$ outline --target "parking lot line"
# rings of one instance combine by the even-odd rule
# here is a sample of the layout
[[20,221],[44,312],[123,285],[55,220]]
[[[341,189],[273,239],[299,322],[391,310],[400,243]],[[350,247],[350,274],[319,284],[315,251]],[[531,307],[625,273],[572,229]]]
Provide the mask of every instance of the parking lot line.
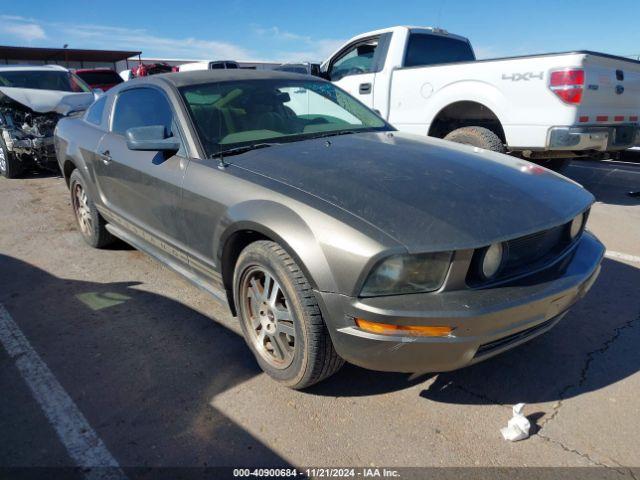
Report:
[[636,256],[619,252],[607,250],[605,254],[606,257],[611,258],[617,259],[630,262],[636,263],[640,263],[640,256]]
[[4,306],[0,303],[0,340],[9,355],[13,359],[18,370],[30,389],[76,466],[81,467],[86,478],[95,479],[126,479],[125,475],[103,442],[98,436],[79,409],[29,342]]

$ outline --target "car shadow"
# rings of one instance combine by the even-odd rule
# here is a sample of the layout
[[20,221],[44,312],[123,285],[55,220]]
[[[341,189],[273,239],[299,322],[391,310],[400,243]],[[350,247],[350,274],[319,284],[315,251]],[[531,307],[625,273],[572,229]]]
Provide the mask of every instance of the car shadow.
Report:
[[602,263],[602,273],[592,289],[555,328],[528,343],[481,363],[456,371],[439,374],[431,384],[420,393],[423,398],[436,402],[460,404],[498,404],[535,403],[555,401],[576,396],[603,388],[637,373],[640,368],[640,354],[637,348],[616,348],[615,341],[622,335],[631,335],[635,346],[640,340],[640,302],[637,295],[637,287],[640,283],[640,270],[624,263],[606,259]]
[[609,162],[590,160],[574,160],[562,174],[581,184],[595,196],[597,201],[613,205],[640,205],[640,196],[629,195],[630,192],[640,192],[640,164],[632,164],[613,161]]
[[35,179],[58,178],[62,178],[62,174],[57,167],[46,168],[33,167],[29,167],[21,172],[18,178],[23,179]]
[[369,370],[350,364],[345,364],[341,370],[329,379],[303,390],[307,394],[335,397],[353,397],[377,395],[406,389],[416,385],[435,375],[436,374],[411,374],[382,372]]
[[[59,278],[26,262],[0,254],[0,300],[35,349],[122,466],[239,466],[248,467],[289,466],[288,462],[212,405],[212,398],[261,373],[241,337],[202,314],[170,298],[145,291],[135,283],[99,283]],[[0,410],[11,415],[30,415],[22,405],[2,405]],[[26,433],[17,431],[4,431],[0,443],[0,452],[7,451],[2,444]],[[8,465],[11,461],[0,454],[0,465]]]

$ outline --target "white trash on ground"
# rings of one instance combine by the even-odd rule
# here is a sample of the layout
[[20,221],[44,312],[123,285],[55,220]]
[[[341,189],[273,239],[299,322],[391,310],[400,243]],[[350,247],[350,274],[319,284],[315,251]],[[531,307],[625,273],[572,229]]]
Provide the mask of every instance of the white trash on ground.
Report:
[[526,416],[522,413],[526,404],[520,403],[513,406],[513,417],[508,422],[507,427],[501,429],[501,432],[504,439],[510,441],[517,441],[525,439],[529,437],[530,423]]

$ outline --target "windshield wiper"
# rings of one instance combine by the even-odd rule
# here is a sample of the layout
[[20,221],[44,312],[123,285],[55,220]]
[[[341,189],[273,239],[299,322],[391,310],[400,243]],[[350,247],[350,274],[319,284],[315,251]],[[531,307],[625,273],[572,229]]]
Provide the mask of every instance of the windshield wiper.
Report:
[[257,143],[249,145],[236,147],[224,150],[220,150],[219,152],[212,154],[210,158],[214,158],[231,156],[241,154],[249,151],[273,146],[278,144],[276,143]]
[[346,130],[329,132],[321,133],[323,134],[314,135],[310,137],[311,139],[324,138],[334,136],[346,135],[358,133],[365,131],[367,131],[367,129],[362,129],[360,130]]

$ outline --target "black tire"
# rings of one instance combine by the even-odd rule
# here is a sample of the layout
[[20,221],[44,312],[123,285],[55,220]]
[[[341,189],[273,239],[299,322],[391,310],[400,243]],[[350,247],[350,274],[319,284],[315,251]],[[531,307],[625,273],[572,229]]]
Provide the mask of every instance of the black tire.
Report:
[[[234,273],[234,298],[245,340],[263,371],[280,383],[294,389],[303,389],[323,380],[337,372],[345,362],[336,353],[310,283],[300,268],[287,252],[276,243],[269,241],[257,241],[246,247],[239,256]],[[263,322],[268,322],[268,314],[254,311],[264,308],[268,311],[271,307],[255,298],[255,304],[246,294],[253,289],[247,285],[253,279],[258,278],[262,272],[272,276],[271,291],[264,280],[261,293],[265,298],[278,287],[278,291],[273,296],[281,295],[279,309],[288,312],[286,321],[270,319],[274,324],[263,326]],[[277,360],[275,355],[269,355],[268,346],[274,344],[265,337],[275,338],[278,334],[288,342],[287,347],[291,356],[287,365],[284,360],[280,366],[274,366]],[[287,323],[289,330],[296,334],[292,337],[279,331],[278,324]],[[269,337],[269,326],[274,329]],[[271,305],[276,309],[276,300]],[[255,326],[256,318],[260,325]]]
[[444,139],[458,143],[469,145],[500,153],[505,153],[506,151],[505,147],[502,141],[495,133],[488,129],[483,127],[469,126],[471,127],[464,127],[454,130],[445,136]]
[[[106,228],[106,222],[98,212],[92,199],[85,186],[85,182],[80,172],[76,169],[71,173],[69,182],[71,195],[71,203],[78,225],[81,234],[86,243],[95,248],[103,248],[114,242],[115,238],[111,234]],[[81,200],[81,194],[85,194],[85,198]]]
[[12,152],[9,152],[3,139],[0,136],[0,174],[5,177],[9,179],[16,178],[21,174],[23,170],[21,162],[18,159]]

